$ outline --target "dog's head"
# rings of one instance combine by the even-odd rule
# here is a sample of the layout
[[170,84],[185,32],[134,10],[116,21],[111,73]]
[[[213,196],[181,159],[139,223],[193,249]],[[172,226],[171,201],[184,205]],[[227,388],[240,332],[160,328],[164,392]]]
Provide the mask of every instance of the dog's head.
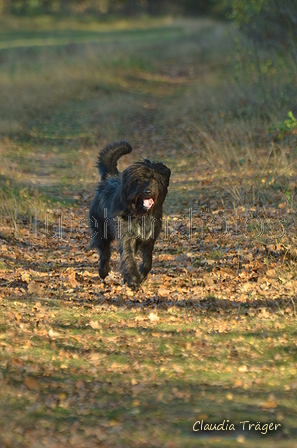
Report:
[[171,173],[170,169],[161,163],[153,163],[146,159],[141,162],[138,162],[130,166],[122,172],[121,180],[122,184],[122,201],[127,206],[127,210],[134,215],[143,215],[150,212],[155,208],[162,205],[166,197]]

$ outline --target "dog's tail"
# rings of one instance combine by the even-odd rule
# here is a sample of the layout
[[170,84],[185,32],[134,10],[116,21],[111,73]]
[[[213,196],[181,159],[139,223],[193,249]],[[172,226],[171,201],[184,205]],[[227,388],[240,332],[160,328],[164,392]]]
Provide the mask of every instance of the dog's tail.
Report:
[[126,154],[132,153],[132,146],[126,141],[121,141],[106,145],[100,152],[98,157],[97,164],[98,169],[101,176],[101,181],[105,180],[108,176],[112,176],[117,177],[119,173],[117,167],[117,162],[120,157]]

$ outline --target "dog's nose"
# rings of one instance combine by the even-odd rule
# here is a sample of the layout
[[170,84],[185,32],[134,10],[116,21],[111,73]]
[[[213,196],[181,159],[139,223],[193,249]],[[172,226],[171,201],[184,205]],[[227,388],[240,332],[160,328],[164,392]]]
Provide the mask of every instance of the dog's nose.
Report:
[[146,188],[143,192],[144,195],[149,196],[151,195],[151,190],[147,188],[147,190]]

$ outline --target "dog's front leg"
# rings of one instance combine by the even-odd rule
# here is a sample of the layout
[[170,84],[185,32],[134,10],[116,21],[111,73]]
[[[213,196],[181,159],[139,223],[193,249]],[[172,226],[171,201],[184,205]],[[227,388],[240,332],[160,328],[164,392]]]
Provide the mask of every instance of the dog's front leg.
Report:
[[154,240],[150,240],[142,245],[142,251],[143,261],[140,267],[140,271],[142,280],[146,278],[151,269],[152,265],[152,256],[154,245]]
[[111,241],[110,239],[103,239],[98,246],[100,257],[99,274],[102,279],[103,279],[107,276],[110,271],[110,263],[111,251],[110,247]]
[[139,286],[141,281],[141,277],[139,273],[135,259],[136,245],[136,239],[122,238],[120,245],[121,267],[121,271],[125,284],[126,282],[130,288],[137,289]]

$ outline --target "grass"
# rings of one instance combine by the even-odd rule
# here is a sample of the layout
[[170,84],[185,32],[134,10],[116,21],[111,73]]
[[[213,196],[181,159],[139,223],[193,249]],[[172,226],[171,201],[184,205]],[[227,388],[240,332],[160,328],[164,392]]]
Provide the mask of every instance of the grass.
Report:
[[[282,54],[261,50],[261,71],[266,85],[261,86],[250,43],[232,24],[203,19],[142,18],[138,21],[114,20],[108,23],[70,19],[57,21],[48,18],[8,19],[1,23],[0,42],[0,184],[1,188],[0,269],[0,345],[2,350],[0,376],[5,385],[0,392],[1,443],[6,447],[77,446],[227,447],[248,446],[294,447],[296,443],[296,251],[295,246],[296,134],[267,133],[274,123],[286,120],[289,109],[297,116],[295,101],[297,85],[294,69]],[[98,177],[95,167],[98,148],[119,138],[132,142],[135,151],[120,162],[120,168],[142,157],[161,160],[173,170],[165,211],[169,232],[157,241],[153,271],[139,293],[128,290],[115,272],[102,284],[96,273],[97,256],[88,250],[87,212]],[[236,431],[193,433],[192,428],[197,419],[219,424],[225,419],[235,423]],[[241,430],[241,420],[281,423],[280,429],[267,435]],[[116,253],[112,259],[113,272],[119,263]],[[189,209],[193,220],[190,234]]]
[[[3,172],[10,171],[14,182],[17,176],[15,165],[11,171],[12,159],[18,159],[25,173],[20,173],[23,182],[26,175],[42,187],[46,184],[65,184],[65,190],[71,189],[71,184],[77,184],[80,191],[90,180],[95,181],[93,148],[103,142],[129,135],[138,140],[144,130],[153,156],[160,147],[171,146],[173,151],[183,154],[184,172],[192,165],[196,157],[202,158],[210,166],[216,165],[221,179],[226,166],[238,174],[250,172],[251,180],[258,196],[262,190],[263,170],[271,185],[280,181],[286,191],[290,190],[290,167],[295,165],[294,153],[287,153],[282,143],[268,142],[269,151],[263,150],[269,124],[276,120],[276,114],[281,115],[280,104],[273,101],[288,96],[283,108],[285,114],[290,106],[288,99],[292,91],[286,93],[285,82],[275,91],[281,69],[287,71],[287,79],[291,76],[289,70],[277,60],[270,63],[267,76],[272,97],[270,106],[265,108],[261,90],[257,84],[257,72],[251,67],[248,74],[249,80],[244,84],[245,70],[232,64],[240,55],[234,56],[234,39],[237,32],[228,24],[215,24],[209,20],[183,22],[166,20],[151,24],[142,22],[134,28],[127,22],[128,31],[103,31],[100,24],[92,32],[98,40],[93,44],[85,44],[84,39],[88,34],[88,25],[83,30],[80,23],[64,23],[65,30],[48,23],[46,30],[33,31],[26,23],[16,31],[12,24],[3,34],[1,83],[3,104],[0,127],[10,149]],[[224,188],[232,201],[246,203],[249,195],[250,185],[234,185],[234,176],[229,183],[225,175]],[[59,46],[54,40],[74,33],[80,44],[62,42]],[[196,192],[195,182],[192,187],[184,182],[184,199]],[[264,166],[257,166],[259,150],[263,152],[263,162],[268,151],[268,157]],[[242,59],[246,65],[250,56],[243,53]],[[10,150],[15,138],[18,143],[16,149]],[[220,48],[216,47],[217,34],[221,40]],[[40,48],[33,45],[36,38],[40,41]],[[47,46],[48,35],[52,40],[51,46]],[[20,38],[25,47],[17,47]],[[6,47],[11,42],[15,48]],[[34,156],[34,167],[30,162]],[[263,65],[268,56],[264,55]],[[39,153],[40,144],[44,149]],[[54,179],[58,170],[58,179]]]

